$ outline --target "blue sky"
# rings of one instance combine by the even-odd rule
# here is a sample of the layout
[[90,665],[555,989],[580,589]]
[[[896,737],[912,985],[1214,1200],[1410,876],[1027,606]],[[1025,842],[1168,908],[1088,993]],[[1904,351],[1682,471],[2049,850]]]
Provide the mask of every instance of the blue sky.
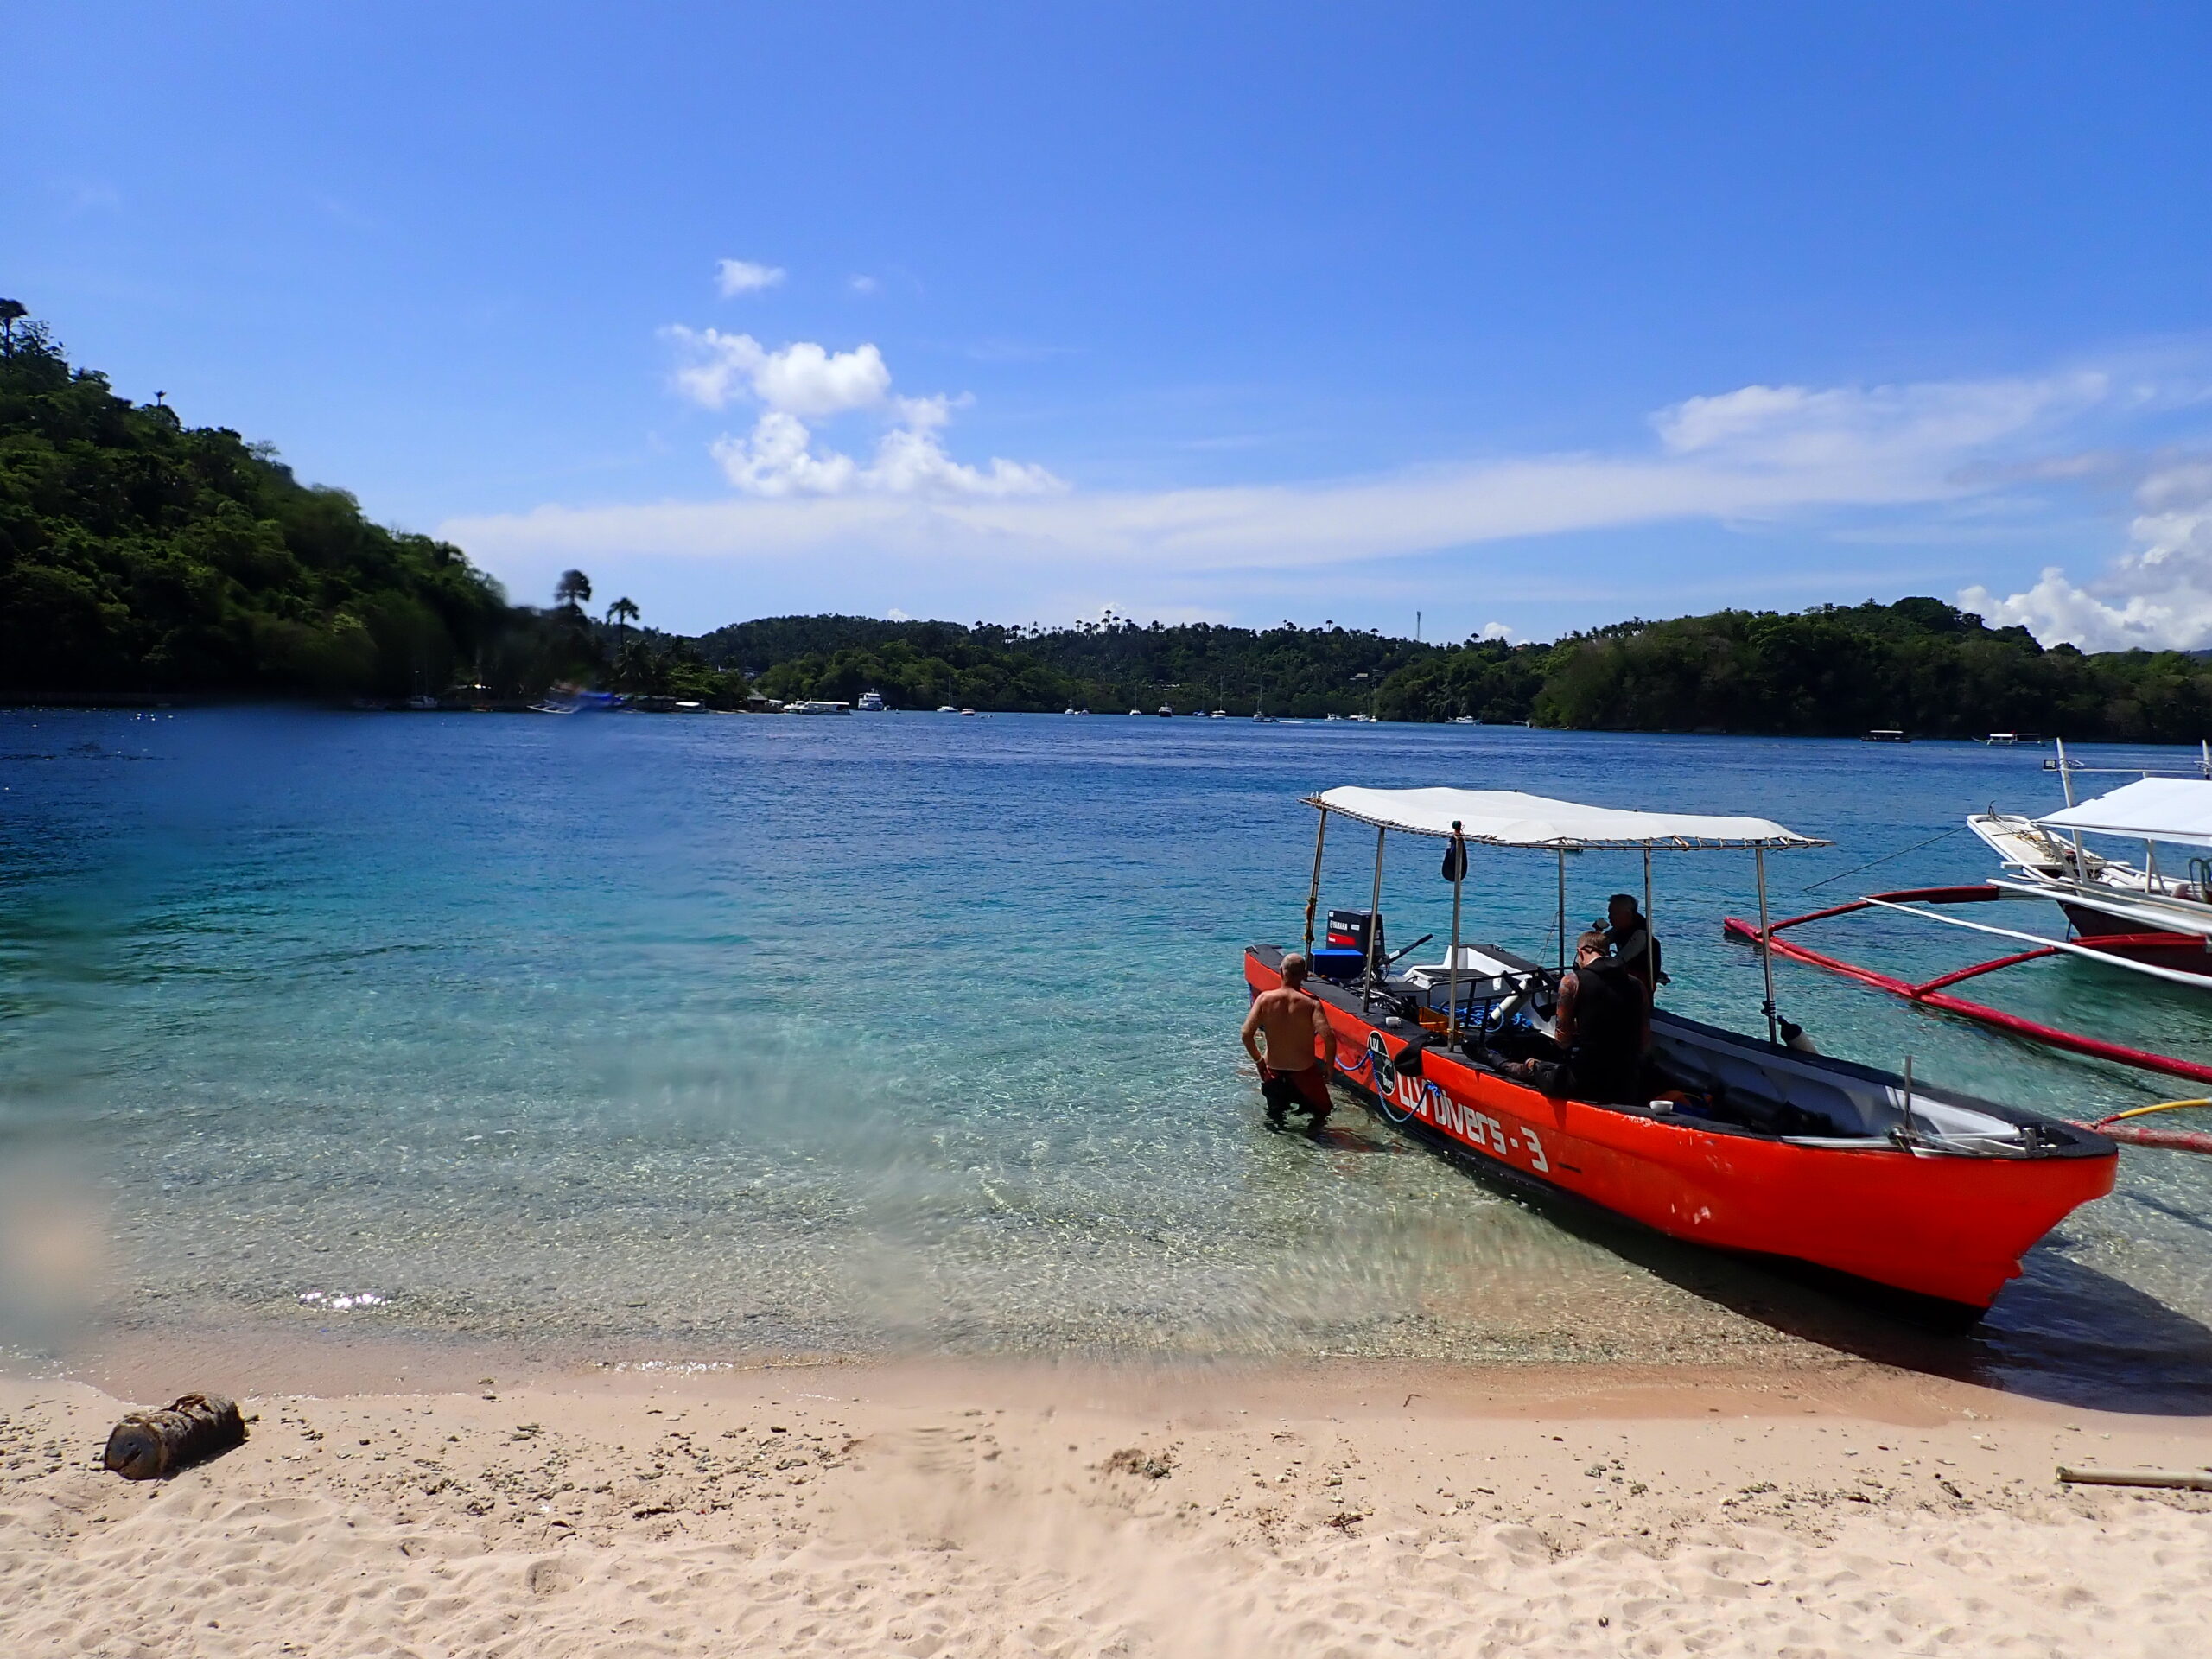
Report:
[[1935,593],[2088,645],[2212,643],[2211,9],[2195,4],[1336,6],[148,6],[30,4],[10,10],[9,96],[0,103],[0,283],[126,392],[276,443],[306,478],[352,488],[379,519],[451,536],[528,600],[572,563],[670,628],[804,609],[1056,622],[1097,613],[1342,623],[1458,638],[1487,626],[1527,639],[1618,617]]

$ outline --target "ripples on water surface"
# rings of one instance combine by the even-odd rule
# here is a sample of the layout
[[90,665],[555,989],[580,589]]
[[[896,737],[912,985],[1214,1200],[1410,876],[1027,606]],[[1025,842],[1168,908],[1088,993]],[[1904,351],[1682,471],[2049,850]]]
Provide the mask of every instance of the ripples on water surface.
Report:
[[[1236,1040],[1243,944],[1297,936],[1313,842],[1305,792],[1338,783],[1515,787],[1616,804],[1767,814],[1839,845],[1771,861],[1777,915],[1882,887],[1980,880],[1990,861],[1966,832],[1808,895],[1805,885],[1926,838],[1985,804],[2056,805],[2037,749],[1091,717],[660,718],[19,711],[0,714],[0,1086],[18,1211],[49,1147],[93,1170],[108,1221],[109,1320],[156,1328],[259,1317],[418,1332],[566,1338],[624,1353],[861,1349],[1716,1359],[1783,1351],[1795,1334],[2081,1398],[2125,1388],[2182,1407],[2212,1346],[2212,1164],[2129,1152],[2120,1192],[2067,1223],[1974,1339],[1929,1345],[1751,1268],[1536,1214],[1344,1111],[1332,1145],[1265,1134]],[[1781,1003],[1830,1051],[2075,1117],[2178,1093],[2118,1068],[2051,1056],[1782,963]],[[1758,1020],[1757,960],[1718,927],[1755,902],[1746,855],[1662,855],[1656,909],[1680,1011],[1748,1030]],[[2005,1007],[2188,1055],[2212,1051],[2212,998],[2061,962],[1983,982]],[[1554,867],[1545,855],[1477,851],[1468,932],[1548,954]],[[1865,915],[1827,926],[1841,953],[1919,976],[1975,959],[1976,938]],[[1400,942],[1449,922],[1432,848],[1394,844],[1385,901]],[[1571,860],[1571,927],[1642,879],[1633,854]],[[1372,840],[1332,836],[1324,903],[1363,902]],[[2017,906],[2015,925],[2053,928],[2056,912]],[[334,1312],[329,1299],[363,1290],[385,1300]]]

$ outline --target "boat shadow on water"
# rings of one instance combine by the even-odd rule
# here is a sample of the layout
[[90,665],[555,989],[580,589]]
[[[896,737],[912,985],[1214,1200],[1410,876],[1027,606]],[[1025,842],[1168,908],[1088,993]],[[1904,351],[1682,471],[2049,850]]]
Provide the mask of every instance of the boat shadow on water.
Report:
[[[2025,1257],[2023,1272],[1979,1322],[1967,1323],[1960,1308],[1808,1264],[1773,1257],[1745,1255],[1678,1241],[1561,1190],[1528,1179],[1424,1130],[1419,1142],[1482,1186],[1522,1205],[1570,1236],[1613,1254],[1678,1288],[1785,1335],[1870,1362],[2064,1405],[2159,1415],[2212,1415],[2212,1329],[2133,1286],[2070,1258],[2063,1230]],[[1382,1150],[1351,1124],[1332,1124],[1315,1138],[1331,1150]],[[1362,1111],[1384,1140],[1407,1132]]]

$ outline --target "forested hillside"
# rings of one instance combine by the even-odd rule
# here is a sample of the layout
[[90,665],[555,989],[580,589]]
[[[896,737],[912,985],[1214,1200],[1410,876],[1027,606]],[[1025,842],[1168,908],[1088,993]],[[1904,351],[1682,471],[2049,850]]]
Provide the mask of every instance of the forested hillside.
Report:
[[2178,652],[2082,654],[1924,597],[1787,613],[1743,611],[1613,625],[1541,645],[1477,641],[1450,648],[1332,626],[1262,629],[1106,620],[1052,630],[830,615],[761,618],[690,639],[638,626],[640,608],[623,596],[594,616],[586,573],[565,572],[549,609],[515,607],[455,546],[372,524],[345,491],[302,484],[270,449],[222,427],[188,427],[174,409],[118,397],[99,372],[71,366],[45,327],[0,300],[0,689],[18,694],[171,691],[393,698],[451,690],[471,702],[532,698],[562,681],[734,707],[756,699],[856,698],[875,688],[896,708],[1006,710],[1212,709],[1306,718],[1370,711],[1392,720],[1518,721],[1566,728],[1847,735],[1881,727],[1934,737],[2023,729],[2081,739],[2192,742],[2212,734],[2212,662]]
[[830,616],[774,618],[726,627],[696,642],[708,662],[757,674],[754,689],[772,696],[854,698],[876,688],[895,706],[931,709],[944,702],[995,709],[1213,708],[1306,717],[1370,710],[1387,720],[1521,721],[1567,728],[1844,735],[1888,727],[1932,738],[2024,730],[2091,740],[2191,742],[2212,733],[2212,661],[2177,652],[2085,654],[2066,645],[2045,650],[2022,627],[1997,628],[1936,598],[1788,613],[1732,611],[1656,621],[1625,621],[1543,645],[1472,641],[1453,649],[1337,627],[1262,629],[1112,622],[1049,631]]
[[16,690],[169,690],[407,693],[471,665],[507,620],[503,595],[455,547],[372,524],[345,492],[302,486],[271,452],[226,429],[188,427],[170,407],[136,404],[114,394],[102,374],[71,366],[42,325],[15,315],[0,338],[0,683]]
[[981,709],[1053,710],[1073,705],[1119,713],[1135,707],[1149,712],[1163,702],[1186,714],[1199,708],[1309,716],[1365,711],[1390,675],[1407,664],[1444,654],[1435,646],[1338,627],[1254,630],[1201,624],[1168,626],[1114,620],[1050,631],[932,621],[892,622],[854,616],[770,618],[725,627],[696,641],[709,662],[758,675],[754,688],[770,696],[854,699],[863,689],[879,689],[895,707],[933,708],[947,702]]
[[1849,735],[1887,727],[1928,737],[1978,737],[1997,730],[2027,730],[2085,740],[2192,742],[2212,734],[2212,663],[2188,653],[2133,652],[2087,655],[2067,645],[2044,650],[2022,627],[1989,628],[1980,618],[1933,598],[1913,597],[1888,605],[1830,606],[1797,613],[1733,611],[1662,621],[1622,623],[1536,648],[1473,645],[1412,669],[1385,685],[1382,705],[1385,717],[1439,720],[1466,712],[1485,719],[1529,717],[1540,725],[1583,728]]

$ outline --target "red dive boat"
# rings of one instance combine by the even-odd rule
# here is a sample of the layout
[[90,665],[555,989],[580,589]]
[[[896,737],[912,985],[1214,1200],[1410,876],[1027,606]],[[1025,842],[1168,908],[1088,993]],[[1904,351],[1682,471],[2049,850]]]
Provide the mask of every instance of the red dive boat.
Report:
[[[1339,1040],[1335,1079],[1416,1137],[1468,1153],[1676,1237],[1730,1250],[1794,1259],[1979,1313],[2019,1270],[2019,1257],[2073,1209],[2112,1190],[2117,1148],[2102,1135],[1778,1041],[1769,964],[1764,1040],[1655,1010],[1647,1100],[1620,1103],[1554,1096],[1502,1074],[1497,1064],[1549,1009],[1560,974],[1491,945],[1464,945],[1458,938],[1465,844],[1550,850],[1559,855],[1560,937],[1565,938],[1565,855],[1594,849],[1642,851],[1648,917],[1653,851],[1750,849],[1758,860],[1763,921],[1766,850],[1826,844],[1764,819],[1595,808],[1510,791],[1338,789],[1308,798],[1321,814],[1305,931],[1311,979]],[[1461,842],[1454,872],[1452,941],[1440,963],[1399,969],[1385,951],[1379,911],[1382,846],[1391,832]],[[1331,914],[1326,950],[1312,950],[1324,841],[1332,816],[1376,830],[1376,874],[1369,911]],[[1254,944],[1245,953],[1245,979],[1253,995],[1281,984],[1281,949]]]

